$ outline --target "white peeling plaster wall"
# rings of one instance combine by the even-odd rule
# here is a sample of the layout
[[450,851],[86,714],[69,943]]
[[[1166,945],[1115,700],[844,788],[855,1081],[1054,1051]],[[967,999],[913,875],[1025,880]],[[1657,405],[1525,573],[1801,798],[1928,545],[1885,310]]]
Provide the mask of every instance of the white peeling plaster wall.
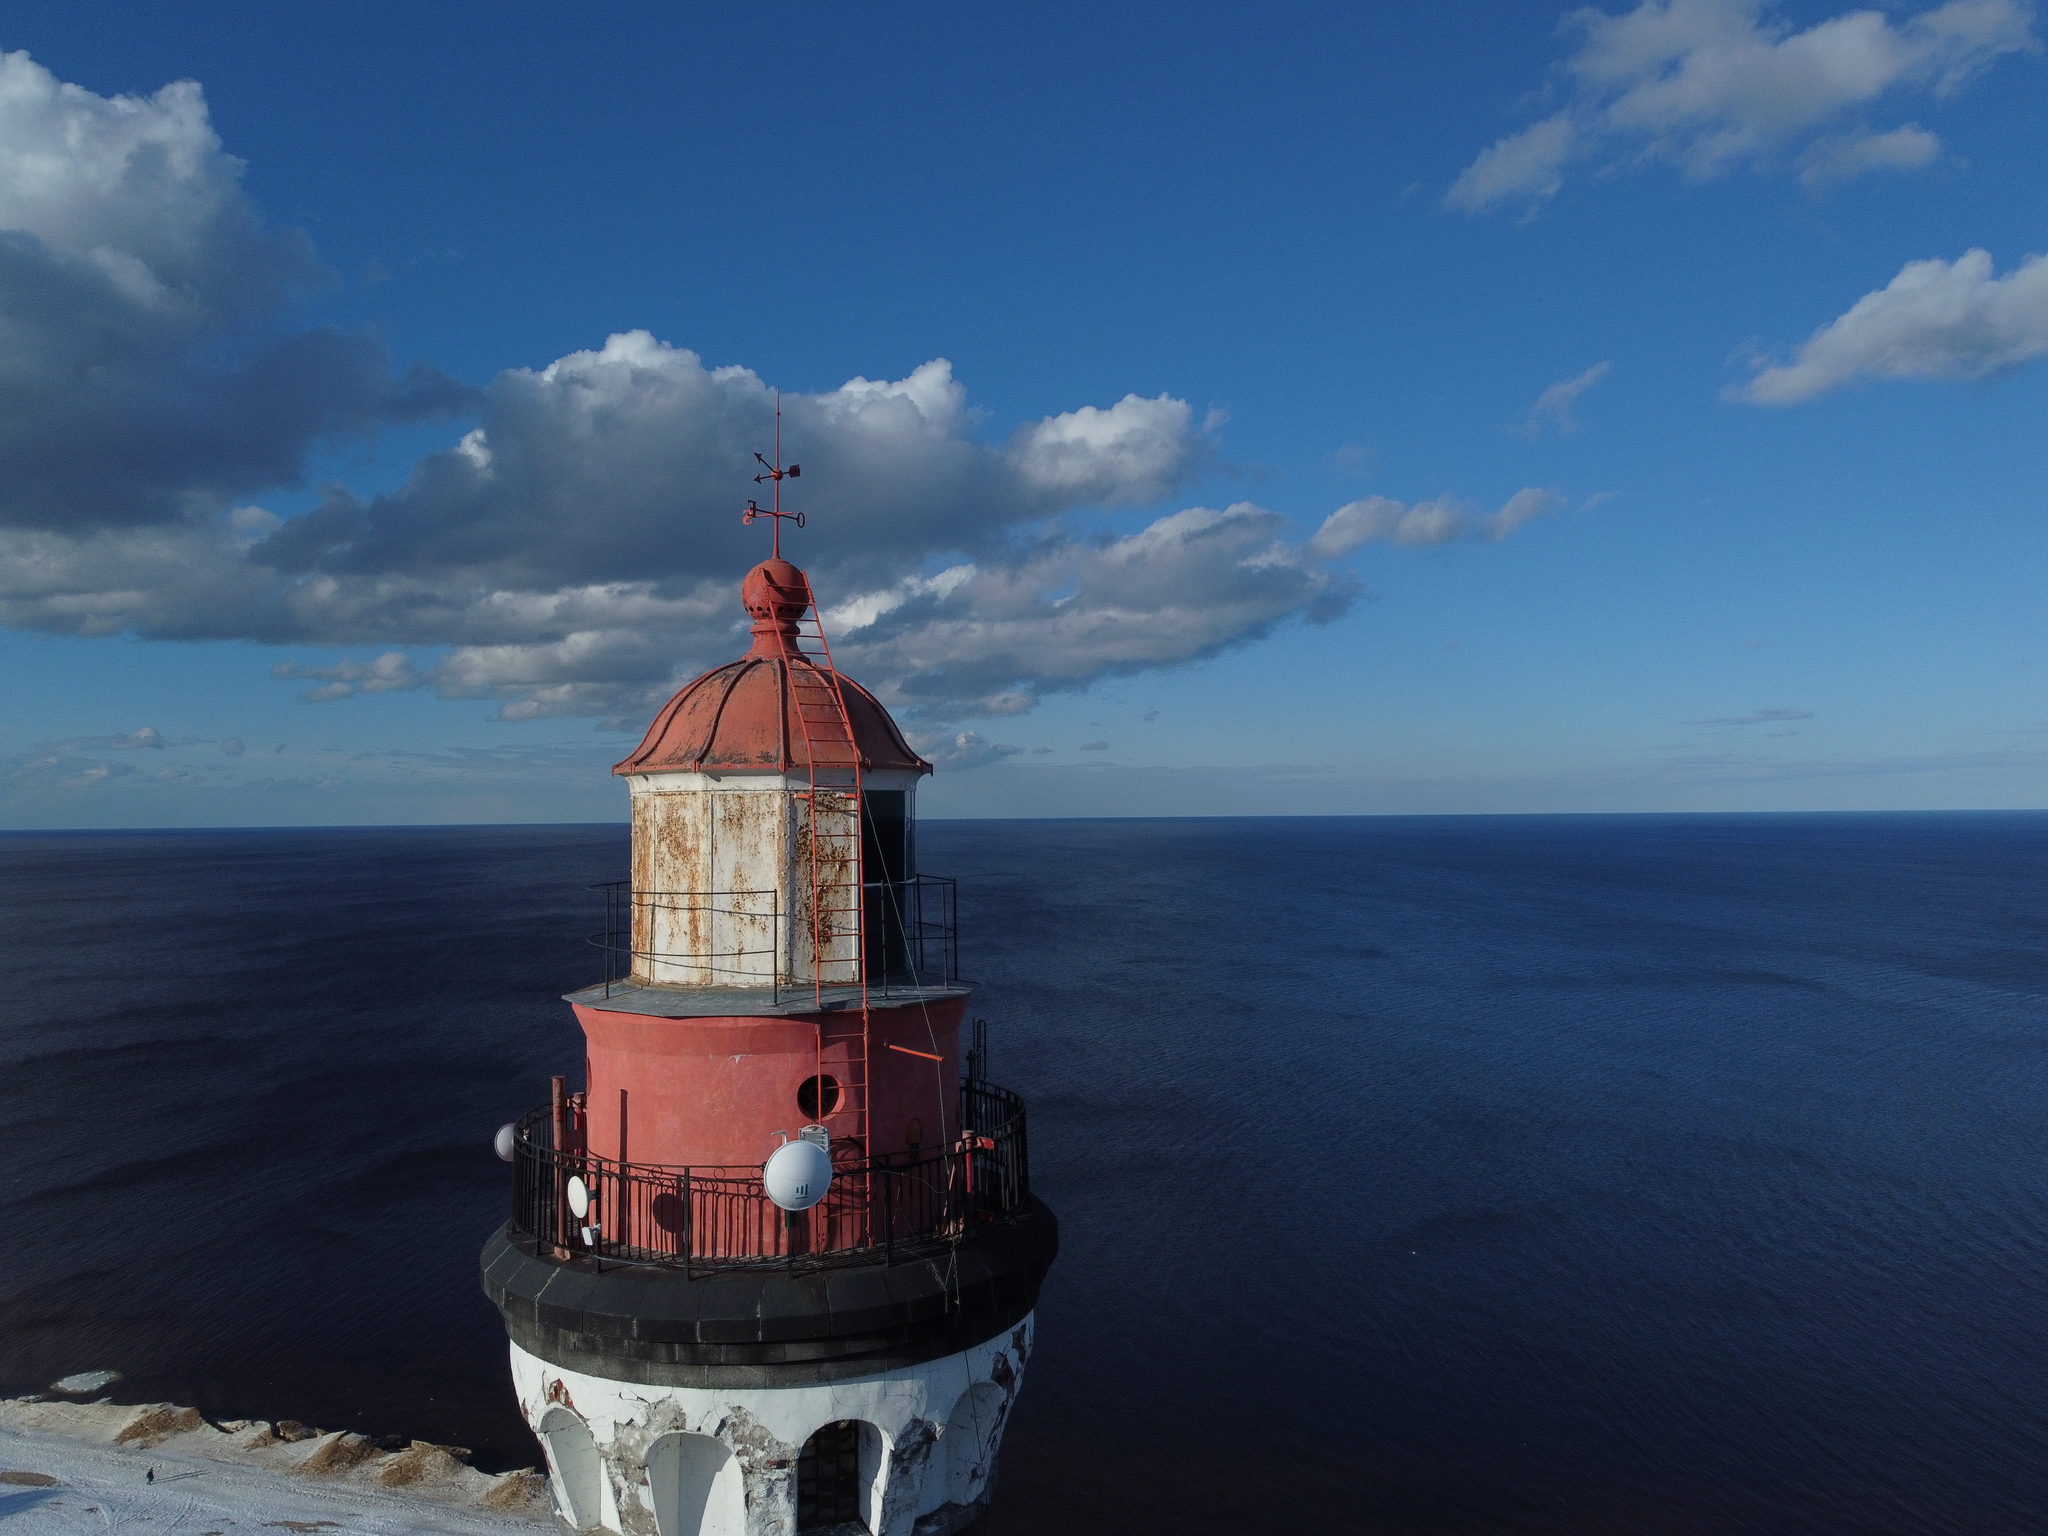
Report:
[[[648,1451],[661,1436],[678,1433],[708,1435],[723,1444],[739,1464],[744,1500],[743,1524],[728,1525],[715,1494],[701,1536],[796,1536],[796,1460],[806,1440],[824,1425],[850,1419],[872,1426],[881,1448],[870,1495],[865,1500],[876,1536],[908,1536],[916,1521],[950,1503],[970,1505],[985,1497],[1034,1337],[1035,1313],[1001,1335],[969,1350],[915,1367],[828,1384],[756,1389],[705,1389],[641,1386],[562,1369],[511,1345],[514,1385],[526,1420],[537,1429],[549,1414],[568,1410],[589,1427],[602,1463],[601,1524],[626,1536],[699,1536],[656,1521],[647,1463]],[[561,1505],[560,1469],[552,1466]]]

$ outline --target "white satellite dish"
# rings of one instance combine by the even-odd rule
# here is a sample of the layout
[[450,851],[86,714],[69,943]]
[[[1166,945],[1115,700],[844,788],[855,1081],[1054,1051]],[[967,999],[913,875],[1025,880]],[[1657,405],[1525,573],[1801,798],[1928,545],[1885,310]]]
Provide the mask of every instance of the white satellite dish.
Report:
[[566,1196],[572,1212],[577,1219],[581,1220],[587,1217],[591,1203],[591,1192],[579,1176],[572,1176],[568,1181],[566,1187]]
[[509,1163],[515,1160],[516,1127],[514,1123],[508,1122],[498,1129],[493,1139],[493,1147],[498,1159]]
[[764,1189],[772,1202],[782,1209],[793,1211],[807,1210],[824,1199],[833,1177],[829,1151],[812,1140],[799,1139],[784,1143],[769,1158],[763,1168]]

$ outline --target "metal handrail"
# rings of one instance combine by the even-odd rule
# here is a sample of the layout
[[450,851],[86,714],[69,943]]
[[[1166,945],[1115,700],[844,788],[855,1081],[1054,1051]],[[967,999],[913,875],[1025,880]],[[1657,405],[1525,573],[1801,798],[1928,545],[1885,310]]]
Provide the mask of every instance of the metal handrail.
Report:
[[[729,985],[765,985],[775,1003],[796,978],[785,975],[780,895],[773,890],[679,891],[635,890],[627,879],[586,886],[605,893],[605,929],[585,940],[605,953],[604,995],[609,998],[615,985],[631,976],[636,961],[683,966],[733,978]],[[863,956],[868,990],[886,998],[902,987],[949,986],[960,980],[956,879],[920,874],[899,880],[862,882],[864,900],[877,904],[876,930],[883,952],[874,966]],[[635,914],[644,907],[695,912],[768,924],[772,942],[766,947],[694,952],[636,948],[633,939]],[[767,975],[745,962],[768,956]],[[767,903],[767,910],[748,910],[749,903]]]
[[[779,1002],[781,959],[781,910],[779,893],[773,890],[678,891],[635,891],[627,880],[598,883],[585,888],[605,892],[605,930],[585,940],[605,953],[605,997],[610,998],[613,986],[630,975],[637,960],[677,965],[733,978],[728,985],[760,985],[760,970],[743,964],[749,958],[767,957],[767,985]],[[764,947],[698,951],[676,951],[636,947],[633,941],[635,911],[643,906],[669,911],[695,912],[744,921],[768,923],[769,944]],[[749,903],[766,903],[766,910],[748,910]]]
[[[1020,1096],[990,1084],[968,1080],[961,1085],[962,1136],[945,1148],[835,1161],[833,1185],[825,1200],[807,1212],[788,1213],[768,1200],[758,1167],[661,1166],[618,1162],[586,1151],[574,1126],[568,1128],[569,1147],[556,1149],[551,1109],[536,1109],[516,1124],[511,1228],[559,1257],[682,1269],[687,1274],[782,1266],[801,1269],[885,1262],[958,1242],[980,1221],[999,1219],[1023,1206],[1029,1195],[1025,1109]],[[566,1195],[571,1178],[580,1179],[590,1196],[589,1216],[574,1217]]]

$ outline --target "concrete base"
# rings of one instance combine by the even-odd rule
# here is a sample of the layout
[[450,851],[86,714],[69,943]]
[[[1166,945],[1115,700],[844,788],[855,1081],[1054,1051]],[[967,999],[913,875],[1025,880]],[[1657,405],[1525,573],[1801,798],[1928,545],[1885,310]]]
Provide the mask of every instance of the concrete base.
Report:
[[853,1421],[858,1471],[845,1477],[857,1490],[857,1524],[812,1523],[810,1531],[870,1531],[875,1536],[959,1536],[976,1528],[986,1510],[1002,1434],[1030,1351],[1035,1319],[1028,1314],[1011,1329],[970,1348],[908,1367],[839,1380],[782,1386],[687,1387],[631,1383],[569,1370],[510,1345],[513,1377],[521,1409],[546,1448],[558,1519],[571,1530],[638,1536],[799,1536],[799,1467],[807,1442],[826,1426]]

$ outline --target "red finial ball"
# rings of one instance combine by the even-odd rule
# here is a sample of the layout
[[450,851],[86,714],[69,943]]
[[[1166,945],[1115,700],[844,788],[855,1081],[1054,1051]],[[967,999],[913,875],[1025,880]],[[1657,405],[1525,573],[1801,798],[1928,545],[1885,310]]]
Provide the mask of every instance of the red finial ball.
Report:
[[742,588],[742,600],[745,611],[754,619],[790,622],[800,619],[810,605],[809,583],[803,573],[791,563],[780,559],[770,559],[755,567],[745,578]]

